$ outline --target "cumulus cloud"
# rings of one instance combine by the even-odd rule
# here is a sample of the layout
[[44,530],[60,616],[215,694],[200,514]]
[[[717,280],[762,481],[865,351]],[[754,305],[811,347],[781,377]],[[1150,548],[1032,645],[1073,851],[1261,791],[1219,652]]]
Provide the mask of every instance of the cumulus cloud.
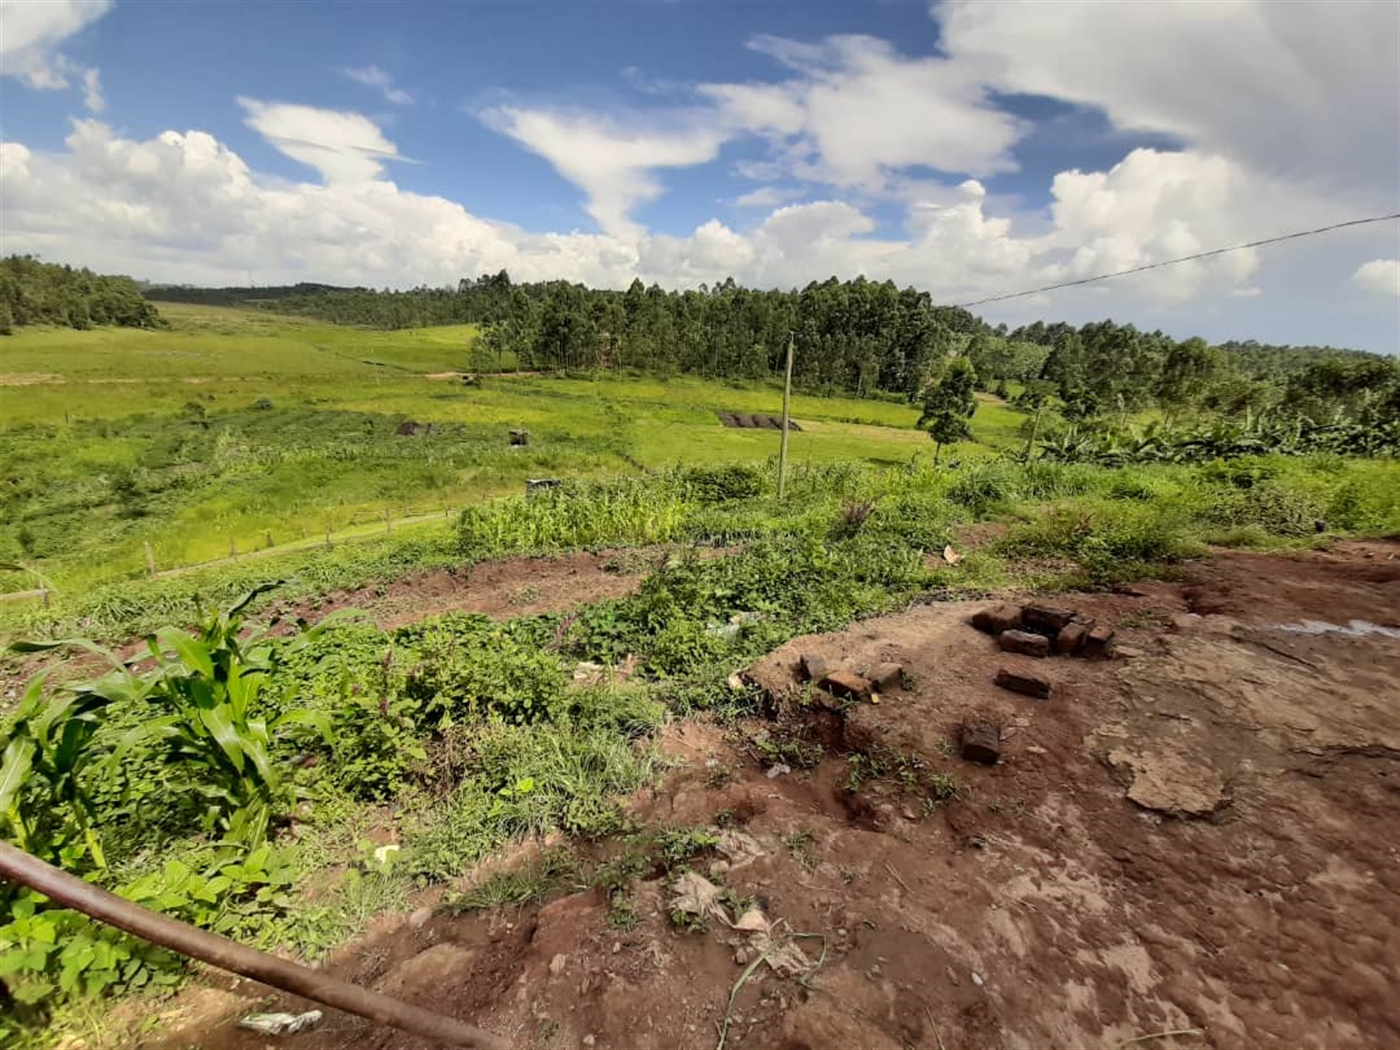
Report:
[[1400,64],[1396,60],[1400,6],[1390,0],[1359,0],[1345,4],[1235,0],[1187,4],[1109,4],[1079,0],[1057,2],[950,0],[931,11],[941,25],[942,43],[953,61],[978,80],[1004,91],[1043,95],[1102,109],[1118,128],[1167,133],[1208,152],[1226,154],[1255,170],[1346,186],[1386,187],[1393,198],[1400,143]]
[[736,198],[733,203],[739,207],[759,207],[773,208],[799,199],[806,195],[808,191],[800,187],[786,187],[764,186]]
[[81,83],[86,107],[96,114],[106,108],[97,68],[84,67],[58,49],[63,43],[86,26],[102,17],[111,8],[111,0],[0,0],[0,76],[15,77],[32,90],[59,90],[69,88],[75,79]]
[[370,119],[358,113],[276,102],[267,102],[241,97],[237,100],[246,112],[245,123],[282,153],[319,171],[326,182],[364,182],[376,178],[383,170],[385,161],[403,160],[396,147]]
[[[249,268],[265,281],[307,279],[403,286],[507,269],[521,279],[566,278],[621,288],[635,276],[681,287],[733,277],[752,286],[793,287],[830,275],[894,280],[930,290],[940,302],[957,302],[1108,268],[1120,268],[1222,243],[1275,209],[1304,222],[1322,204],[1246,180],[1227,162],[1205,155],[1138,151],[1107,172],[1063,172],[1052,184],[1054,223],[1047,229],[992,210],[983,184],[973,179],[907,206],[902,236],[883,235],[872,215],[844,199],[827,199],[778,207],[751,228],[734,228],[710,219],[688,235],[536,234],[473,215],[451,200],[408,192],[385,178],[381,160],[398,157],[397,146],[360,115],[245,100],[251,124],[288,154],[321,172],[320,183],[272,179],[254,172],[235,151],[206,132],[170,131],[150,140],[125,139],[99,120],[76,120],[63,152],[42,154],[15,142],[0,147],[5,199],[7,248],[171,281],[241,281]],[[1114,288],[1119,302],[1171,303],[1192,295],[1218,301],[1259,285],[1258,259],[1245,255],[1133,278]]]
[[[478,114],[487,124],[541,157],[581,191],[600,232],[540,234],[471,214],[455,201],[410,192],[390,180],[389,164],[407,161],[379,124],[359,113],[242,97],[246,123],[282,153],[318,173],[288,180],[253,171],[228,145],[202,130],[170,131],[151,139],[128,139],[97,119],[78,120],[59,152],[1,143],[6,249],[164,280],[207,282],[321,280],[402,287],[506,269],[519,279],[563,278],[623,288],[635,277],[681,288],[732,277],[755,287],[792,287],[829,276],[892,279],[953,303],[1129,268],[1394,207],[1396,139],[1394,65],[1375,61],[1380,44],[1400,39],[1380,5],[1353,5],[1363,30],[1343,33],[1326,5],[1230,3],[1173,7],[1053,5],[1064,19],[1049,27],[1039,5],[968,5],[957,0],[934,9],[944,27],[942,56],[911,57],[872,37],[850,36],[807,42],[761,36],[750,43],[782,70],[777,82],[671,85],[643,111],[594,111],[513,101]],[[1208,319],[1220,336],[1346,342],[1352,321],[1398,337],[1391,300],[1400,279],[1393,228],[1375,226],[1255,251],[1243,251],[994,307],[993,319],[1128,317],[1190,333]],[[1061,171],[1024,191],[1036,206],[987,191],[998,173],[1010,170],[1023,124],[997,105],[997,92],[1039,92],[1104,111],[1115,126],[1164,132],[1181,140],[1180,149],[1135,149],[1113,164]],[[740,180],[730,224],[711,217],[686,233],[648,231],[635,214],[663,193],[665,172],[712,163],[738,138],[757,148],[730,170]],[[64,32],[34,29],[12,38],[7,20],[5,46],[46,53],[48,65],[6,61],[6,73],[79,77],[55,57]],[[389,75],[371,65],[346,74],[379,92],[398,91]],[[94,113],[101,107],[100,78],[82,79]],[[1218,43],[1213,33],[1236,33],[1256,50]],[[1345,309],[1308,309],[1310,300],[1345,304]]]
[[699,165],[715,158],[726,135],[694,113],[672,112],[661,122],[638,116],[601,116],[581,111],[500,106],[480,114],[487,124],[546,159],[561,175],[582,189],[587,195],[587,210],[604,233],[634,239],[644,232],[630,217],[633,209],[660,196],[663,186],[652,172],[657,169]]
[[415,98],[407,91],[396,86],[392,75],[373,64],[364,67],[347,67],[342,70],[343,74],[354,82],[378,90],[388,102],[398,105],[412,105]]
[[506,269],[521,279],[536,280],[566,276],[603,286],[625,284],[635,267],[635,250],[606,238],[576,234],[535,234],[474,216],[452,200],[406,192],[385,179],[328,180],[323,184],[274,180],[255,174],[235,151],[203,131],[167,132],[149,140],[127,140],[97,120],[78,120],[60,153],[35,152],[18,143],[0,144],[0,176],[5,186],[6,248],[154,279],[185,282],[241,283],[250,269],[259,281],[327,280],[376,286],[455,282],[458,277]]
[[811,44],[770,36],[755,37],[748,46],[779,61],[798,75],[781,83],[701,84],[699,92],[719,105],[721,121],[733,128],[770,138],[795,175],[806,179],[873,192],[882,192],[892,171],[915,165],[983,177],[1017,167],[1009,151],[1024,127],[1018,119],[990,103],[986,91],[966,67],[941,57],[910,58],[899,54],[889,42],[869,36],[846,35]]
[[1375,294],[1396,297],[1400,297],[1400,259],[1375,259],[1358,266],[1351,279],[1360,287]]
[[[850,35],[811,45],[774,36],[756,36],[748,46],[775,59],[795,75],[781,82],[701,83],[694,89],[705,105],[673,109],[659,120],[654,113],[599,113],[515,104],[482,112],[485,122],[541,156],[588,195],[588,212],[604,230],[634,237],[641,231],[629,219],[634,208],[661,195],[657,169],[702,164],[715,159],[723,143],[752,134],[768,141],[769,157],[739,161],[735,169],[746,178],[765,181],[789,177],[872,193],[888,193],[902,168],[917,166],[984,176],[1016,168],[1009,150],[1023,129],[1022,122],[991,104],[984,89],[962,67],[939,57],[908,58],[877,37]],[[773,193],[758,193],[757,203],[779,203]]]

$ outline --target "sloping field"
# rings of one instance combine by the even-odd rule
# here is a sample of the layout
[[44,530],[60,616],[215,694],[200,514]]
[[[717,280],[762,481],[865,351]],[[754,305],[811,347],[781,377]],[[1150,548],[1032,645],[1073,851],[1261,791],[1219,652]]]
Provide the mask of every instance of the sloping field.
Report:
[[[588,380],[526,375],[486,376],[474,387],[441,375],[473,369],[474,327],[461,326],[392,332],[343,327],[243,310],[163,305],[171,331],[26,329],[0,343],[0,452],[14,481],[2,497],[7,528],[0,557],[35,562],[60,589],[145,571],[148,555],[160,570],[362,529],[384,521],[448,514],[473,499],[517,493],[529,477],[584,477],[694,464],[765,461],[778,454],[778,432],[725,428],[717,411],[770,415],[781,410],[778,384],[731,385],[691,378],[609,377]],[[793,410],[803,429],[789,441],[793,464],[861,460],[896,465],[932,448],[925,434],[913,429],[917,409],[891,402],[797,396]],[[1006,414],[1017,427],[1021,418],[998,405],[985,405],[988,440],[1007,444]],[[405,420],[434,424],[432,433],[406,437],[395,433]],[[14,573],[4,576],[5,590],[32,590],[35,579]],[[510,448],[507,430],[528,429],[529,447]],[[987,455],[990,449],[968,444],[961,455]]]

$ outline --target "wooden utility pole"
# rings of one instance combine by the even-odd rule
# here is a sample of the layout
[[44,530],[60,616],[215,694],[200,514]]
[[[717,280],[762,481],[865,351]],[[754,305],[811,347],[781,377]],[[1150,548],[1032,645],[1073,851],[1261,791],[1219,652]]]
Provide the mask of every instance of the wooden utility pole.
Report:
[[785,381],[783,404],[779,462],[778,494],[780,499],[785,496],[788,443],[790,416],[790,401],[794,346],[793,335],[790,331],[786,358]]

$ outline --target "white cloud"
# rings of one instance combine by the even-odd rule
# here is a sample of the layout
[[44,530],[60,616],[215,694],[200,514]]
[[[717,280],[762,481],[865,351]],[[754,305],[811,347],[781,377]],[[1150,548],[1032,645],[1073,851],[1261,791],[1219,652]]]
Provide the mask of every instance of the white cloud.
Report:
[[342,70],[344,75],[359,84],[379,90],[387,101],[397,105],[412,105],[415,99],[408,91],[395,86],[392,75],[373,64],[364,67],[347,67]]
[[983,87],[963,66],[940,57],[909,58],[901,55],[886,41],[867,36],[834,36],[817,45],[768,36],[754,38],[749,47],[775,58],[799,75],[782,83],[706,84],[697,89],[720,108],[720,122],[735,129],[768,137],[779,151],[778,164],[803,179],[883,193],[893,172],[914,165],[981,176],[1016,168],[1009,151],[1024,127],[1018,119],[990,104]]
[[318,170],[327,183],[370,181],[383,172],[384,162],[404,159],[375,123],[361,114],[285,103],[266,102],[240,97],[238,101],[246,111],[245,123],[285,155]]
[[736,198],[732,203],[739,207],[758,207],[773,208],[799,199],[806,195],[807,190],[799,187],[788,187],[764,186]]
[[1252,168],[1296,179],[1323,179],[1338,185],[1385,189],[1394,195],[1396,158],[1400,153],[1400,5],[1388,0],[1333,3],[1242,0],[1169,4],[1124,3],[951,0],[933,9],[949,56],[982,82],[1006,91],[1037,94],[1101,108],[1118,128],[1166,132],[1208,152],[1224,154]]
[[587,193],[587,209],[604,233],[635,239],[644,231],[630,218],[633,209],[661,195],[662,186],[652,173],[654,169],[692,166],[715,159],[725,135],[698,115],[682,111],[669,113],[664,121],[654,123],[639,117],[623,118],[603,117],[579,111],[523,108],[505,105],[480,114],[486,123],[547,160],[560,174]]
[[95,114],[100,114],[106,109],[106,103],[100,80],[100,71],[95,67],[86,69],[83,75],[84,103],[89,111]]
[[1400,259],[1375,259],[1358,266],[1351,279],[1360,287],[1370,292],[1380,295],[1400,297]]
[[[723,143],[748,134],[768,140],[770,157],[737,161],[736,170],[745,178],[767,182],[787,176],[870,193],[890,193],[902,180],[898,170],[914,165],[984,176],[1016,167],[1008,151],[1022,129],[1021,121],[991,105],[983,89],[957,65],[937,57],[914,59],[901,56],[887,42],[866,36],[836,36],[818,45],[760,35],[749,46],[787,65],[797,76],[780,83],[713,83],[697,85],[695,91],[709,106],[672,109],[659,120],[654,114],[604,113],[513,105],[499,107],[479,114],[486,123],[540,155],[588,195],[588,212],[605,231],[635,238],[642,232],[629,218],[635,208],[661,195],[656,169],[704,164],[716,158]],[[760,194],[755,203],[778,203],[774,194]]]
[[76,120],[63,152],[48,155],[15,143],[0,144],[0,177],[5,185],[5,250],[37,253],[49,259],[87,264],[100,270],[178,282],[244,283],[250,270],[258,282],[273,283],[315,279],[385,287],[454,282],[460,277],[507,269],[519,279],[536,280],[565,276],[602,286],[624,286],[635,270],[635,247],[606,238],[576,234],[534,234],[472,215],[453,201],[406,192],[385,179],[328,180],[325,184],[273,180],[254,174],[237,154],[204,131],[171,132],[143,141],[121,138],[99,120]]
[[[290,155],[320,170],[323,182],[273,180],[252,171],[236,153],[207,133],[170,131],[144,142],[121,137],[99,120],[76,120],[63,152],[48,155],[11,142],[0,147],[5,193],[6,249],[169,281],[243,282],[251,269],[260,281],[320,280],[395,286],[435,283],[505,268],[520,279],[564,278],[621,288],[635,276],[681,287],[733,277],[752,286],[794,287],[825,276],[887,278],[930,290],[938,302],[959,302],[1230,242],[1237,230],[1285,215],[1305,224],[1323,205],[1279,186],[1246,181],[1230,163],[1207,155],[1138,151],[1108,172],[1064,172],[1052,183],[1054,223],[1047,229],[990,210],[985,188],[975,179],[908,205],[903,236],[881,235],[872,217],[846,200],[830,199],[780,207],[747,231],[711,219],[683,238],[656,234],[534,234],[472,215],[454,201],[405,191],[384,177],[379,158],[397,158],[397,146],[361,116],[249,101],[250,122]],[[1274,292],[1261,261],[1244,254],[1137,276],[1100,286],[1119,312],[1169,308],[1191,296],[1196,304],[1243,302],[1258,288]],[[1042,315],[1080,307],[1101,313],[1105,299],[1066,291],[1035,307]],[[1355,231],[1337,243],[1354,254],[1364,231]],[[1298,287],[1317,283],[1314,271]]]
[[92,112],[101,112],[105,105],[96,68],[85,68],[58,49],[63,43],[86,26],[102,17],[111,8],[111,0],[0,0],[0,76],[14,77],[33,90],[59,90],[69,88],[76,77],[84,88],[86,106]]

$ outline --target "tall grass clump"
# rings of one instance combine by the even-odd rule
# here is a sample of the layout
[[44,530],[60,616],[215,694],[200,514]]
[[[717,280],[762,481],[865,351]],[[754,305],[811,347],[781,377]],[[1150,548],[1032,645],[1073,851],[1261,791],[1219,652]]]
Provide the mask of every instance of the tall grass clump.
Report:
[[533,554],[602,546],[626,546],[668,542],[680,536],[688,507],[684,487],[674,475],[643,478],[624,477],[603,481],[576,481],[541,490],[526,498],[512,498],[465,508],[457,522],[458,553],[473,559],[525,553]]
[[454,877],[508,839],[558,828],[574,835],[595,836],[616,830],[621,824],[620,797],[646,784],[657,762],[653,749],[637,745],[611,728],[569,724],[522,727],[491,722],[472,731],[470,771],[445,800],[414,818],[404,835],[408,864],[415,873],[435,880]]
[[1038,518],[1015,526],[998,545],[998,552],[1013,558],[1067,558],[1079,563],[1089,583],[1103,584],[1147,575],[1165,564],[1171,564],[1203,552],[1187,510],[1165,499],[1146,502],[1094,498],[1046,509]]

